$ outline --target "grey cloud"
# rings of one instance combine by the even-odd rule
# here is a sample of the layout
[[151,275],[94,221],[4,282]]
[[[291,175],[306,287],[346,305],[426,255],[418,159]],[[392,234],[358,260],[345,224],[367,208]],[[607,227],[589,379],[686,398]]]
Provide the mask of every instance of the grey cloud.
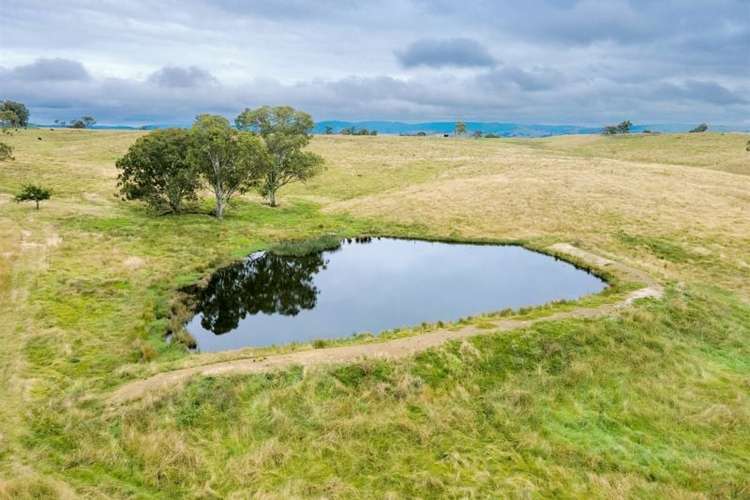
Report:
[[80,62],[66,59],[58,58],[51,59],[41,58],[30,64],[15,67],[11,72],[10,76],[16,79],[30,82],[47,81],[88,81],[91,77],[85,68]]
[[[635,121],[743,123],[750,111],[750,105],[738,97],[748,88],[729,88],[714,82],[692,80],[656,83],[652,82],[624,84],[608,80],[567,80],[559,86],[552,86],[538,75],[545,75],[545,69],[522,69],[505,67],[475,76],[458,76],[430,73],[407,79],[387,76],[353,77],[330,80],[310,80],[287,84],[268,78],[251,80],[240,85],[223,85],[183,87],[180,92],[145,81],[125,79],[99,79],[62,85],[56,82],[38,82],[35,86],[0,76],[0,87],[7,91],[6,96],[27,103],[32,111],[32,120],[43,123],[90,113],[101,123],[146,123],[189,124],[198,113],[208,112],[233,117],[243,108],[269,104],[289,104],[306,110],[319,120],[332,118],[347,119],[452,120],[459,117],[470,120],[603,124],[624,117]],[[542,82],[533,81],[531,87],[543,87],[545,91],[529,92],[529,82],[523,83],[530,73]],[[549,79],[559,78],[550,73]]]
[[731,91],[725,87],[715,82],[709,81],[688,80],[680,84],[676,84],[666,83],[659,86],[653,93],[654,96],[667,100],[678,100],[699,101],[717,105],[731,105],[744,104],[749,103],[747,99],[739,94]]
[[565,78],[560,72],[547,68],[535,68],[528,70],[513,66],[504,66],[504,67],[485,73],[479,75],[477,79],[480,83],[493,88],[499,88],[506,87],[511,83],[517,85],[520,89],[532,92],[548,90],[561,87],[565,82]]
[[466,38],[450,38],[448,39],[425,39],[417,40],[401,51],[396,51],[396,57],[403,66],[408,68],[412,67],[423,66],[438,68],[449,66],[458,67],[489,67],[494,66],[496,62],[487,49],[475,40]]
[[161,87],[172,88],[185,88],[196,87],[204,85],[212,85],[218,82],[209,72],[194,66],[187,67],[167,66],[151,74],[148,78],[148,82]]
[[[93,3],[87,0],[67,0],[65,9],[50,9],[46,0],[3,0],[0,80],[1,98],[17,98],[32,107],[32,120],[64,119],[90,112],[102,122],[189,122],[198,111],[232,114],[246,106],[288,103],[310,111],[317,119],[466,119],[603,124],[620,119],[747,124],[750,116],[750,75],[747,70],[750,41],[750,6],[747,0],[609,0],[526,0],[510,9],[500,1],[486,0],[458,3],[453,0],[382,0],[378,3],[290,0],[275,2],[243,2],[239,0],[185,0],[176,11],[172,4],[134,0]],[[143,80],[148,68],[162,68]],[[41,55],[50,59],[29,63]],[[464,33],[472,38],[450,39]]]

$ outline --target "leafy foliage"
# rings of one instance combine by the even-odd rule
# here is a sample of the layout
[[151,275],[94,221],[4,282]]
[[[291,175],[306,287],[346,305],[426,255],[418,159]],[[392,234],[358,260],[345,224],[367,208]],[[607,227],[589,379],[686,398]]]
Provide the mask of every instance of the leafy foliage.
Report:
[[457,121],[455,125],[455,127],[454,131],[455,135],[460,136],[464,135],[467,133],[467,129],[466,124],[462,121]]
[[0,161],[11,160],[13,159],[13,147],[6,143],[0,141]]
[[15,128],[24,128],[28,126],[29,112],[27,108],[24,104],[10,100],[4,100],[0,105],[0,112],[9,112],[15,115],[14,121],[11,125]]
[[4,110],[0,112],[0,129],[2,129],[2,132],[6,134],[11,134],[12,129],[18,128],[18,118],[16,114],[12,111]]
[[603,135],[607,135],[628,134],[632,127],[632,123],[628,120],[626,120],[614,126],[605,126],[603,130]]
[[188,151],[190,144],[190,135],[188,131],[180,129],[166,129],[154,131],[138,139],[129,149],[125,156],[117,161],[116,166],[121,171],[118,177],[118,186],[122,195],[129,200],[144,200],[152,208],[159,211],[180,212],[183,208],[184,202],[196,199],[196,193],[200,186],[198,169],[188,160]]
[[270,161],[267,165],[260,188],[262,194],[267,197],[271,206],[276,206],[276,192],[282,187],[292,182],[305,181],[318,173],[323,165],[323,157],[302,150],[310,141],[310,132],[314,124],[310,115],[288,106],[271,107],[264,106],[254,110],[247,109],[238,116],[235,122],[238,129],[251,131],[260,135],[263,139],[270,155]]
[[253,134],[232,129],[228,121],[221,116],[204,114],[197,117],[190,134],[189,160],[201,173],[214,192],[216,203],[215,215],[222,219],[224,210],[233,195],[237,193],[242,193],[260,184],[263,177],[269,169],[269,157],[262,140]]
[[367,136],[368,135],[374,136],[377,135],[377,130],[370,130],[366,128],[357,129],[355,126],[353,126],[342,128],[340,134],[344,135]]
[[93,126],[96,122],[95,118],[91,116],[84,116],[80,118],[71,121],[70,126],[71,128],[82,129],[89,128]]
[[23,186],[20,192],[16,195],[14,199],[16,202],[31,201],[35,202],[37,211],[39,208],[39,202],[50,199],[51,195],[51,191],[48,189],[38,185],[28,184]]
[[701,124],[697,126],[689,131],[691,133],[702,133],[707,131],[709,127],[706,123],[701,123]]

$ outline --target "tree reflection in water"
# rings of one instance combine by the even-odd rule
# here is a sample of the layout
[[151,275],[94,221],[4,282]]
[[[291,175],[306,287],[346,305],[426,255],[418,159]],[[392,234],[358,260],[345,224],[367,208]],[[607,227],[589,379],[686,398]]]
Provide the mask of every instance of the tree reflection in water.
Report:
[[293,316],[304,310],[311,309],[315,306],[319,291],[313,283],[313,278],[320,270],[325,269],[326,263],[322,252],[301,257],[278,256],[267,252],[252,255],[245,260],[217,271],[212,277],[207,287],[198,293],[196,312],[202,314],[201,323],[202,327],[216,334],[221,334],[234,330],[245,316],[260,313]]

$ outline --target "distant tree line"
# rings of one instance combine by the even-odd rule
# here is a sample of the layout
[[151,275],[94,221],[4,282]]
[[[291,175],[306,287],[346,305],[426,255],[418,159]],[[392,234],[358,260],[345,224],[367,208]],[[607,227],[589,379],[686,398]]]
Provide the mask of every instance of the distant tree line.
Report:
[[[377,129],[369,130],[366,128],[359,128],[359,129],[353,126],[342,128],[339,132],[339,134],[343,135],[370,136],[374,136],[378,135]],[[329,125],[325,127],[324,132],[325,135],[333,135],[335,132],[334,128]]]
[[632,124],[628,119],[616,125],[604,126],[602,133],[604,135],[608,135],[629,134],[632,128]]
[[352,126],[341,129],[340,134],[342,135],[365,136],[375,136],[379,133],[374,129],[369,131],[367,128],[362,128],[358,129],[353,126]]
[[90,128],[96,123],[96,119],[90,115],[86,115],[76,119],[74,119],[69,122],[62,120],[55,119],[54,124],[60,127],[65,127],[77,129],[83,129]]
[[209,188],[214,194],[216,218],[222,218],[227,206],[234,195],[256,189],[266,198],[271,206],[277,206],[277,191],[291,182],[304,181],[319,173],[324,161],[319,155],[302,150],[310,141],[310,132],[314,125],[310,115],[287,106],[273,107],[264,106],[254,110],[246,109],[235,120],[235,129],[225,117],[205,114],[197,117],[191,129],[163,129],[154,131],[138,139],[123,157],[117,161],[119,190],[125,199],[145,201],[151,208],[163,213],[177,213],[183,211],[186,204],[197,199],[198,193],[202,188]]

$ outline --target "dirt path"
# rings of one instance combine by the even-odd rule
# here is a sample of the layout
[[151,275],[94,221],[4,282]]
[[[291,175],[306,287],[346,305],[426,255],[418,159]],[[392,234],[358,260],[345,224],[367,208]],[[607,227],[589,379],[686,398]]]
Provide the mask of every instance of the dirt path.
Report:
[[663,287],[647,274],[625,265],[585,251],[568,244],[561,243],[549,247],[552,251],[577,258],[596,268],[613,270],[620,275],[647,284],[644,288],[632,292],[622,301],[593,308],[580,308],[572,311],[562,312],[532,320],[500,320],[494,323],[494,327],[481,329],[471,326],[456,331],[443,329],[423,334],[378,343],[360,344],[295,352],[291,353],[227,361],[175,370],[158,374],[146,379],[131,382],[124,385],[114,392],[109,403],[120,404],[142,398],[147,395],[158,395],[183,384],[195,375],[212,376],[227,374],[246,374],[267,372],[292,366],[308,367],[358,361],[364,359],[395,359],[404,358],[451,341],[527,327],[541,321],[551,321],[569,318],[595,318],[610,315],[620,308],[628,306],[638,299],[650,297],[659,298],[663,293]]

